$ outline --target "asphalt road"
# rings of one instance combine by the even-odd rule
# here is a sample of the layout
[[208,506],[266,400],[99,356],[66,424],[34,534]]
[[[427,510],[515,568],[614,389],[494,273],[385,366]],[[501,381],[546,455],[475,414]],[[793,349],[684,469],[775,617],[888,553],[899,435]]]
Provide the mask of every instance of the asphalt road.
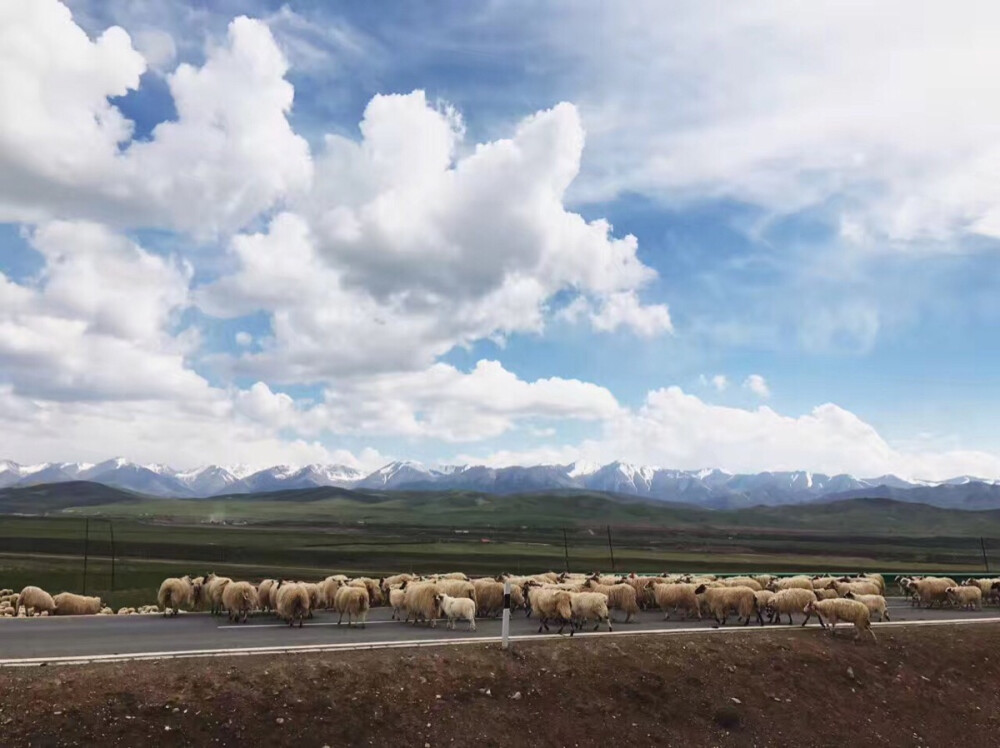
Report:
[[[37,664],[44,660],[76,660],[253,653],[257,651],[318,648],[327,649],[457,643],[497,639],[501,632],[500,619],[478,619],[475,633],[463,622],[450,632],[441,621],[435,629],[423,624],[415,626],[390,620],[389,608],[372,609],[366,628],[350,628],[346,622],[338,627],[335,614],[321,611],[301,628],[292,629],[270,616],[260,615],[243,624],[229,624],[225,617],[213,617],[207,614],[182,614],[168,619],[158,615],[68,617],[25,619],[0,619],[0,665]],[[912,608],[905,601],[890,601],[891,624],[874,624],[876,628],[897,623],[992,620],[1000,622],[1000,610],[991,607],[979,612]],[[712,631],[714,623],[707,621],[663,621],[660,612],[642,612],[636,622],[613,624],[616,634],[681,631]],[[514,611],[511,618],[511,637],[515,641],[538,637],[536,619],[526,619],[522,611]],[[719,631],[743,628],[730,624]],[[796,615],[796,628],[802,618]],[[754,622],[749,628],[759,628]]]

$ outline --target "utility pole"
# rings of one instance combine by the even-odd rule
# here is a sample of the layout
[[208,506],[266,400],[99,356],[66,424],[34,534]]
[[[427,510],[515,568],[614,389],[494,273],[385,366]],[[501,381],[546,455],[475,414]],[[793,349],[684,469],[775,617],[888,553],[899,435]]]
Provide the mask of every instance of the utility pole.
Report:
[[86,595],[88,558],[89,554],[89,517],[85,521],[85,533],[84,556],[83,579],[83,595]]
[[611,561],[611,565],[613,574],[616,573],[616,568],[615,563],[610,525],[608,525],[607,528],[608,543],[609,547]]
[[114,536],[113,529],[113,521],[109,520],[108,521],[110,535],[111,551],[111,594],[113,597],[115,590],[115,561],[116,557]]
[[568,544],[566,531],[567,530],[563,529],[564,543],[565,565],[565,570],[568,574],[569,570]]
[[981,543],[981,547],[985,569],[988,574],[990,570],[987,553],[985,547],[984,537],[980,538]]

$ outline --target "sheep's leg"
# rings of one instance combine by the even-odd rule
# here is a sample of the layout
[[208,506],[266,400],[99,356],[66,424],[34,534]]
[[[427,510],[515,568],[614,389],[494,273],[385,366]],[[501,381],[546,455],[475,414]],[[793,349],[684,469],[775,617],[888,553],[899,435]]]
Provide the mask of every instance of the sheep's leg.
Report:
[[788,613],[788,625],[793,625],[793,621],[791,613]]
[[337,624],[338,626],[341,625],[342,620],[343,616],[343,611],[341,611],[338,620]]
[[884,619],[885,621],[889,621],[891,620],[889,616],[888,610],[887,608],[884,612],[880,613],[880,620]]

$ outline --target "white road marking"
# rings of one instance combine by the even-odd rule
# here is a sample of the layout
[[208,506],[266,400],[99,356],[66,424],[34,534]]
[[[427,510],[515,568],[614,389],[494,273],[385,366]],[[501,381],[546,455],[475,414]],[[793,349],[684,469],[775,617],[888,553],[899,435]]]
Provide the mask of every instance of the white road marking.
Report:
[[[350,642],[304,645],[292,645],[176,651],[2,659],[0,667],[25,667],[47,665],[64,665],[149,660],[184,659],[201,657],[246,656],[255,654],[312,653],[359,650],[446,646],[472,644],[494,644],[500,642],[500,636],[457,638],[421,639],[398,641]],[[604,636],[638,636],[709,635],[778,631],[821,631],[817,626],[804,627],[800,626],[778,628],[774,626],[734,626],[714,628],[693,628],[584,632],[578,632],[574,638],[584,638]],[[873,628],[913,626],[971,625],[1000,623],[1000,617],[882,622],[872,624]],[[568,634],[547,633],[510,636],[512,641],[537,641],[570,638]]]

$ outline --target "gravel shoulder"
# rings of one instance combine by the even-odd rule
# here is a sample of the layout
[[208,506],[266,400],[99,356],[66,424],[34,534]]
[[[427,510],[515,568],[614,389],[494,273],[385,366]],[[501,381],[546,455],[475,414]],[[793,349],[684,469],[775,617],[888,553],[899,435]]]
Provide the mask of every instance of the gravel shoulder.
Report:
[[880,629],[878,645],[855,644],[846,630],[836,640],[816,630],[776,630],[753,635],[638,637],[520,643],[508,654],[491,644],[424,650],[407,649],[181,660],[5,670],[0,685],[0,741],[4,746],[121,745],[418,745],[547,745],[804,746],[840,744],[913,745],[996,745],[1000,726],[1000,628],[996,624]]

